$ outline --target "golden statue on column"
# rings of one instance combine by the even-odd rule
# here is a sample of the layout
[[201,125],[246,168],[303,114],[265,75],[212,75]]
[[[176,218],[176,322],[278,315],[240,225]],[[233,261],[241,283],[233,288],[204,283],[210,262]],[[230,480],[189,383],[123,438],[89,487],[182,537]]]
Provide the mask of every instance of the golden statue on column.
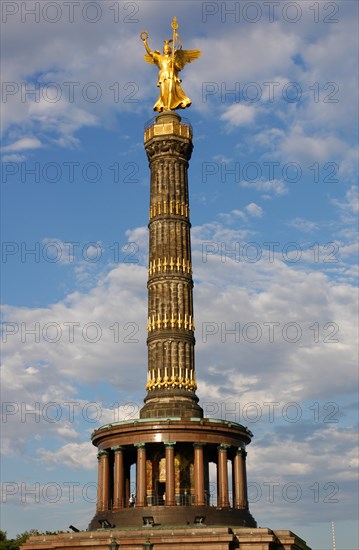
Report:
[[147,44],[148,36],[148,32],[143,32],[139,35],[144,44],[147,54],[143,57],[147,62],[158,66],[159,70],[157,85],[160,89],[159,97],[154,106],[154,110],[160,112],[168,110],[174,110],[178,108],[185,108],[191,106],[191,100],[186,95],[180,85],[181,81],[178,74],[184,67],[187,64],[198,58],[201,54],[201,50],[183,50],[181,42],[177,33],[178,25],[175,16],[170,26],[173,28],[173,35],[172,39],[164,40],[163,55],[158,50],[152,51]]

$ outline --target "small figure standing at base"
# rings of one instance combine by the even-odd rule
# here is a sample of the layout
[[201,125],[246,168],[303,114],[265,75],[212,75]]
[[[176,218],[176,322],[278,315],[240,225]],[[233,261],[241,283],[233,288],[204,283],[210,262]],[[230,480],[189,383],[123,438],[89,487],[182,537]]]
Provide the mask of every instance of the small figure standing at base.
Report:
[[129,507],[135,507],[135,495],[132,493],[129,499]]
[[187,64],[198,58],[201,54],[201,50],[182,50],[182,46],[178,35],[176,31],[179,28],[175,16],[171,25],[173,30],[173,38],[169,40],[164,40],[163,55],[158,50],[152,51],[147,44],[148,32],[142,32],[140,36],[144,44],[147,54],[143,57],[148,63],[157,65],[159,69],[158,80],[157,85],[160,89],[160,95],[154,107],[155,111],[161,112],[165,110],[174,110],[178,108],[185,108],[191,106],[191,100],[186,95],[180,85],[181,81],[178,74],[183,68]]

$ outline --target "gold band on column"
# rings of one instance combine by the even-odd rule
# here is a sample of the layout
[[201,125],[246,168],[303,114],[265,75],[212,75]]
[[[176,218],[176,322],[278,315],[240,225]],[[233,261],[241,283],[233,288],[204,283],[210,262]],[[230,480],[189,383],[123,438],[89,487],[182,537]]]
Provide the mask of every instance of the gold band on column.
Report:
[[149,266],[148,273],[151,276],[156,274],[171,273],[192,274],[192,268],[190,260],[182,258],[167,258],[161,258],[155,259],[149,262]]
[[188,331],[193,332],[195,329],[193,316],[185,314],[182,318],[180,314],[176,315],[173,311],[168,311],[168,313],[160,313],[148,317],[147,326],[147,331],[150,333],[156,330],[160,330],[179,329]]
[[175,215],[184,217],[188,218],[189,214],[189,206],[185,203],[177,200],[173,200],[169,201],[165,200],[163,201],[158,201],[153,203],[150,207],[149,218],[150,220],[158,216],[171,214],[169,215]]

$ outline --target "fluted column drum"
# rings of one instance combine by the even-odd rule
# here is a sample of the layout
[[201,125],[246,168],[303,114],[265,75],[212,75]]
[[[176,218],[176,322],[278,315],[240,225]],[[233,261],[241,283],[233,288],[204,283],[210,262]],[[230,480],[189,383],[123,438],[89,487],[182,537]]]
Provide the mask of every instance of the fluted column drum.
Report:
[[192,150],[192,132],[189,123],[185,123],[175,112],[160,114],[145,132],[145,146],[151,172],[149,223],[148,315],[147,329],[148,367],[145,404],[140,413],[140,418],[181,417],[203,417],[203,411],[197,404],[194,356],[195,339],[194,335],[193,288],[191,254],[188,181],[187,169]]

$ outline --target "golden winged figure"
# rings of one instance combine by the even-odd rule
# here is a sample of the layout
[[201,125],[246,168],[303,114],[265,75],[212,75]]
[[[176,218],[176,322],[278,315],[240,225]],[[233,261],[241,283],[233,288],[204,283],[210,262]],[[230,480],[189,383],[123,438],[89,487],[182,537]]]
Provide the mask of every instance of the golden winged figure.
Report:
[[179,37],[177,33],[178,25],[175,16],[171,25],[173,30],[173,38],[168,40],[164,40],[163,55],[158,50],[152,51],[148,45],[148,32],[142,32],[140,36],[144,44],[147,54],[143,57],[148,63],[157,65],[159,69],[157,85],[160,89],[159,97],[154,106],[154,110],[160,112],[167,110],[174,110],[178,108],[185,108],[191,106],[191,100],[186,95],[180,85],[181,81],[178,74],[183,68],[187,64],[198,58],[201,54],[201,50],[183,50]]

